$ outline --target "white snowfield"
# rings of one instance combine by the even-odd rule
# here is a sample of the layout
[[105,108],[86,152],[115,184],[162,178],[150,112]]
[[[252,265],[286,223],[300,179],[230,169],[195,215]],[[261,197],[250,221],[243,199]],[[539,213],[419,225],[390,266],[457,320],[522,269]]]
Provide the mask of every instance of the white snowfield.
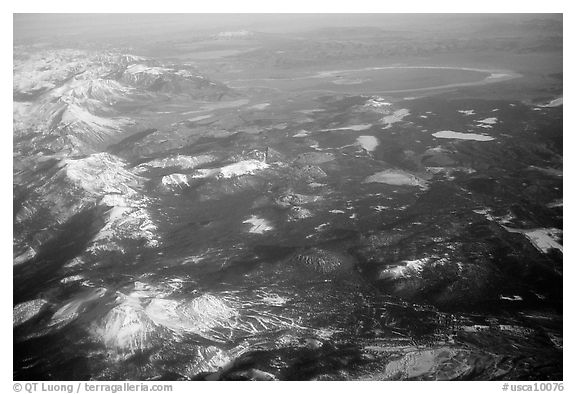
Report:
[[563,105],[563,97],[560,97],[553,100],[546,104],[541,106],[542,107],[549,108],[561,106]]
[[352,125],[343,127],[335,128],[322,129],[321,131],[337,131],[344,130],[361,131],[366,130],[371,128],[373,126],[370,124],[360,124],[358,125]]
[[263,110],[269,106],[271,105],[268,103],[259,103],[261,104],[256,104],[249,107],[247,108],[251,109],[258,110]]
[[249,230],[250,233],[258,234],[262,234],[267,231],[273,230],[273,227],[269,221],[254,215],[242,222],[251,225],[251,227]]
[[245,161],[241,161],[221,168],[216,176],[223,178],[230,178],[239,176],[247,174],[252,174],[257,171],[265,169],[269,167],[269,165],[263,162],[256,160],[247,160]]
[[490,124],[495,124],[499,121],[498,120],[496,117],[490,117],[481,120],[477,120],[477,122],[481,123]]
[[290,208],[290,212],[288,220],[291,221],[296,221],[306,219],[314,216],[312,212],[308,209],[300,206],[293,206]]
[[79,50],[63,49],[59,50],[45,50],[27,54],[25,59],[14,61],[13,91],[25,94],[29,94],[62,86],[64,82],[73,82],[77,80],[96,80],[115,71],[117,65],[125,65],[136,62],[146,61],[147,59],[137,56],[111,52],[103,53]]
[[157,329],[152,319],[145,314],[144,309],[137,300],[127,298],[126,300],[113,308],[109,311],[100,324],[93,324],[90,328],[90,332],[94,337],[98,338],[110,349],[122,354],[132,354],[136,352],[150,348],[153,344],[154,335]]
[[402,261],[399,265],[383,269],[378,275],[378,279],[383,280],[392,280],[409,277],[413,275],[416,275],[421,272],[422,268],[429,260],[427,257],[422,259]]
[[[108,313],[91,324],[88,328],[89,334],[104,343],[115,357],[128,357],[140,351],[153,348],[185,334],[192,334],[216,343],[227,343],[235,336],[244,337],[270,330],[302,328],[293,319],[265,311],[271,305],[282,305],[287,299],[261,290],[258,300],[242,299],[235,295],[204,293],[190,300],[173,297],[173,292],[156,292],[153,287],[141,293],[136,297],[118,292],[113,307]],[[105,302],[99,293],[94,296],[71,301],[63,307],[62,319],[63,323],[74,321],[82,312],[82,307],[88,302]],[[231,361],[224,351],[219,362],[223,365]]]
[[13,307],[13,327],[17,327],[38,316],[39,313],[48,306],[48,301],[41,299],[37,299],[31,300],[18,304]]
[[154,299],[146,306],[145,311],[148,316],[156,323],[176,331],[187,331],[199,333],[208,333],[213,327],[223,323],[228,320],[238,316],[239,312],[224,301],[210,294],[206,294],[189,301],[188,305],[184,305],[179,301],[167,299]]
[[197,170],[192,176],[194,178],[203,178],[214,177],[219,179],[222,178],[231,178],[249,174],[254,174],[255,172],[269,168],[269,164],[258,160],[251,159],[237,162],[220,168],[202,169]]
[[106,219],[106,224],[93,239],[88,251],[94,253],[106,250],[115,250],[122,251],[116,240],[128,239],[143,240],[148,247],[158,246],[159,242],[156,232],[157,228],[147,209],[148,200],[137,191],[143,179],[131,172],[125,169],[126,164],[116,157],[107,153],[97,153],[82,159],[73,160],[69,159],[63,160],[63,169],[67,177],[80,188],[95,197],[100,198],[99,204],[110,207]]
[[73,154],[94,153],[94,146],[103,146],[106,141],[122,132],[126,127],[132,125],[134,121],[121,117],[105,117],[95,115],[88,110],[97,110],[101,113],[107,112],[108,105],[94,99],[88,99],[89,103],[81,103],[81,100],[68,96],[62,96],[61,98],[52,100],[50,95],[43,100],[25,105],[16,105],[14,109],[14,135],[27,134],[33,129],[39,137],[50,134],[60,137],[56,142],[51,142],[46,145],[55,144],[55,150],[68,151]]
[[32,247],[28,246],[25,251],[14,257],[13,261],[13,265],[16,265],[24,263],[33,259],[37,254],[36,249],[35,251]]
[[508,301],[522,301],[523,299],[522,297],[518,295],[508,296],[501,295],[500,298],[500,299]]
[[435,138],[452,139],[466,140],[481,141],[491,141],[495,139],[493,137],[479,134],[471,133],[465,133],[446,130],[444,131],[440,131],[432,134]]
[[[178,69],[162,65],[150,59],[120,53],[73,50],[42,50],[34,53],[23,52],[14,62],[13,87],[14,95],[28,102],[14,105],[14,135],[30,134],[33,129],[32,144],[56,151],[65,151],[72,154],[88,154],[101,151],[114,142],[118,135],[136,122],[132,119],[118,116],[118,103],[137,100],[157,94],[147,89],[162,77],[174,82],[177,87],[184,81],[184,86],[189,86],[189,81],[208,80],[193,69]],[[110,75],[122,75],[118,80],[112,80]]]
[[304,130],[300,130],[300,131],[292,136],[295,138],[301,138],[306,137],[311,133],[308,131]]
[[[50,91],[49,96],[61,98],[64,100],[79,102],[86,105],[98,105],[98,102],[110,105],[120,101],[127,100],[126,96],[131,93],[134,89],[130,87],[123,85],[117,81],[108,79],[98,78],[93,79],[71,79],[68,83]],[[97,109],[104,109],[102,105]]]
[[[29,54],[24,61],[15,60],[14,65],[14,69],[13,88],[15,92],[20,92],[26,94],[56,87],[71,76],[88,68],[87,62],[85,58],[86,53],[82,51],[70,50],[64,50],[62,51],[45,51]],[[50,63],[51,67],[47,67]]]
[[[98,53],[86,51],[60,50],[48,50],[32,54],[25,60],[15,60],[13,89],[15,94],[36,98],[24,105],[15,104],[14,109],[14,134],[27,133],[33,129],[40,142],[58,151],[65,150],[75,154],[79,153],[83,154],[101,150],[104,143],[134,123],[131,119],[116,116],[113,106],[121,101],[129,101],[134,89],[117,81],[108,79],[108,75],[140,58],[116,53]],[[58,137],[55,141],[43,142],[42,137],[49,134]]]
[[181,169],[193,169],[201,165],[207,164],[215,161],[218,159],[212,155],[185,156],[187,155],[176,155],[161,159],[157,159],[144,163],[139,166],[140,168],[145,167],[163,168],[172,167],[177,167]]
[[379,142],[377,138],[373,136],[359,136],[357,139],[357,144],[361,146],[364,149],[369,152],[373,152],[379,144]]
[[543,253],[548,253],[551,249],[556,249],[563,253],[563,246],[558,241],[562,233],[562,230],[554,228],[545,228],[523,229],[517,229],[504,226],[505,229],[510,232],[524,234],[525,237],[529,239],[533,246]]
[[381,97],[377,96],[373,96],[373,97],[366,101],[365,106],[366,107],[382,111],[384,111],[388,112],[392,104],[385,99]]
[[[92,239],[86,251],[91,254],[114,250],[124,254],[122,243],[129,240],[141,242],[148,247],[156,247],[159,243],[156,226],[148,210],[151,201],[139,192],[143,179],[127,169],[124,161],[108,153],[99,153],[76,159],[62,159],[57,165],[59,170],[43,183],[39,188],[42,198],[40,205],[42,209],[49,212],[56,221],[64,223],[74,215],[90,207],[101,206],[103,213],[104,225]],[[32,212],[29,219],[33,221],[38,213]],[[27,256],[17,256],[16,263]]]
[[81,159],[65,159],[62,164],[67,177],[84,190],[95,195],[99,195],[111,193],[131,195],[135,194],[133,188],[138,186],[143,179],[125,169],[126,163],[120,159],[108,153],[97,153]]
[[146,246],[152,248],[158,246],[160,242],[157,233],[157,227],[149,213],[147,208],[149,200],[141,196],[128,197],[115,195],[107,195],[100,201],[100,205],[110,206],[112,208],[108,212],[105,225],[93,239],[88,251],[95,253],[102,251],[109,251],[113,250],[123,252],[123,250],[117,241],[126,240],[142,240]]
[[382,120],[383,124],[385,124],[385,129],[389,128],[394,124],[402,121],[406,116],[410,115],[410,111],[407,109],[400,109],[395,111],[390,115],[385,116]]
[[549,208],[554,208],[563,207],[563,199],[558,199],[551,202],[546,205]]
[[164,176],[163,176],[161,180],[161,184],[164,189],[170,191],[178,190],[179,189],[183,189],[189,186],[188,180],[188,176],[185,174],[181,174],[176,173]]
[[65,124],[68,129],[76,125],[80,125],[85,124],[94,127],[97,131],[102,130],[100,134],[104,136],[106,130],[112,130],[121,131],[121,128],[126,125],[132,123],[126,118],[106,118],[94,115],[82,107],[72,103],[68,103],[64,112],[63,111],[61,122]]
[[495,117],[490,117],[481,120],[477,120],[474,122],[478,123],[477,127],[492,128],[492,126],[498,123],[498,119]]
[[72,299],[62,305],[54,314],[47,323],[48,327],[61,327],[75,320],[85,309],[87,304],[102,298],[107,291],[103,288],[97,288],[95,289],[90,289],[76,296]]
[[[116,156],[103,152],[107,147],[119,141],[123,133],[131,133],[135,120],[119,116],[119,103],[151,97],[155,94],[131,83],[137,78],[155,82],[163,73],[173,80],[206,78],[191,71],[163,67],[150,59],[118,53],[68,50],[39,50],[33,53],[24,51],[14,58],[13,92],[16,99],[13,106],[14,136],[19,137],[14,148],[15,152],[34,149],[29,158],[32,163],[42,161],[42,151],[53,151],[52,159],[60,159],[57,172],[48,179],[32,180],[41,197],[36,207],[23,207],[17,220],[32,221],[47,211],[55,222],[63,223],[79,212],[96,205],[103,207],[105,224],[87,247],[87,252],[94,254],[104,250],[114,250],[122,252],[126,242],[136,241],[152,248],[159,244],[159,238],[150,207],[151,203],[139,190],[144,181],[138,174],[141,169],[174,165],[183,169],[192,169],[217,160],[209,156],[171,158],[158,160],[133,170]],[[179,170],[163,180],[167,187],[185,187],[186,180]],[[24,254],[25,244],[15,259],[16,263],[33,258],[32,252]],[[243,171],[234,167],[222,169],[222,177],[232,176]],[[122,79],[112,80],[110,75],[122,75]]]
[[128,66],[125,71],[126,73],[133,74],[143,73],[155,75],[161,75],[166,72],[171,71],[171,69],[160,67],[152,67],[141,64],[135,64]]
[[[109,153],[97,153],[79,158],[62,158],[57,165],[58,170],[48,179],[44,179],[38,190],[42,197],[39,208],[49,212],[60,223],[66,222],[72,216],[88,207],[99,205],[104,211],[104,225],[89,243],[86,252],[96,255],[104,251],[117,251],[124,254],[125,242],[137,241],[147,247],[157,247],[160,242],[156,224],[149,210],[151,200],[140,193],[140,187],[145,181],[128,167],[124,161]],[[31,210],[23,210],[22,220],[35,220],[36,216],[43,211],[39,209]],[[34,256],[31,249],[31,253],[22,253],[14,259],[15,263],[28,260]],[[182,177],[173,177],[174,183],[182,182]]]
[[190,80],[191,79],[202,80],[206,79],[203,75],[194,74],[187,70],[180,70],[172,68],[157,66],[152,66],[144,64],[132,64],[126,68],[123,75],[123,79],[131,83],[138,82],[151,77],[154,78],[167,75],[177,76],[181,78]]
[[366,178],[362,183],[382,183],[390,185],[396,185],[398,186],[403,185],[420,187],[422,189],[428,188],[427,181],[423,179],[405,171],[401,170],[388,169],[374,174]]

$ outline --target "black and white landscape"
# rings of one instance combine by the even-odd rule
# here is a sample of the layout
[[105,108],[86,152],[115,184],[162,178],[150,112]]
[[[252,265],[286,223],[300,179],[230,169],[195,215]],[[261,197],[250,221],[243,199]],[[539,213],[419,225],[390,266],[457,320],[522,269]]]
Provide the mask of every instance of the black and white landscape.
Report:
[[14,15],[13,79],[13,376],[15,380],[562,380],[562,355],[563,195],[562,14],[279,15]]

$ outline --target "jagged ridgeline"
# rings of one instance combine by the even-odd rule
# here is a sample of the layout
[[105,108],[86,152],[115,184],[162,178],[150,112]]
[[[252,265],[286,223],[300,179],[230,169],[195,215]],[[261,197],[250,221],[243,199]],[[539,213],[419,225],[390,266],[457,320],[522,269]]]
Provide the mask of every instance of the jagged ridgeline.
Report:
[[28,154],[43,153],[87,154],[101,150],[116,140],[123,138],[122,133],[136,122],[125,115],[125,110],[145,105],[155,101],[181,95],[193,100],[219,101],[236,94],[221,83],[211,81],[191,65],[172,65],[161,64],[152,59],[117,53],[97,53],[73,50],[21,52],[15,60],[13,93],[14,101],[14,134],[16,146],[27,147],[20,152]]

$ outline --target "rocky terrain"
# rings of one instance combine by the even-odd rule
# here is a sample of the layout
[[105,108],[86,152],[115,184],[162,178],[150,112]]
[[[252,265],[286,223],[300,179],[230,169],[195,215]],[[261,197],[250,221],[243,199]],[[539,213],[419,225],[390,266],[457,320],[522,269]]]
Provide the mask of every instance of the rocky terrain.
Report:
[[[541,79],[510,69],[503,70],[511,79],[492,81],[496,68],[478,67],[491,72],[458,76],[470,81],[452,81],[441,71],[420,91],[384,94],[365,89],[373,80],[385,78],[378,70],[325,68],[321,82],[351,90],[337,93],[313,91],[318,79],[298,89],[286,81],[266,87],[251,85],[239,74],[234,81],[223,62],[247,71],[251,63],[269,64],[269,40],[264,38],[258,50],[213,61],[214,68],[206,68],[207,61],[189,62],[167,56],[144,56],[117,49],[70,49],[23,46],[14,47],[13,214],[14,244],[14,380],[101,380],[427,380],[562,380],[562,227],[562,92],[557,83],[544,88],[554,70],[544,73]],[[370,48],[344,43],[326,31],[316,37],[324,48],[345,52],[344,60]],[[262,39],[245,30],[229,31],[210,36],[210,42]],[[427,68],[416,65],[393,71],[412,84]],[[386,33],[366,31],[344,36],[366,43]],[[450,52],[462,50],[463,43],[438,39]],[[485,42],[467,41],[465,47],[480,50]],[[312,43],[298,48],[324,56]],[[299,78],[311,69],[300,69],[293,83],[309,83]],[[378,59],[396,52],[373,52]],[[210,76],[227,74],[226,83]],[[550,38],[547,52],[558,43]],[[428,50],[439,54],[436,42]],[[509,98],[520,89],[523,97]]]

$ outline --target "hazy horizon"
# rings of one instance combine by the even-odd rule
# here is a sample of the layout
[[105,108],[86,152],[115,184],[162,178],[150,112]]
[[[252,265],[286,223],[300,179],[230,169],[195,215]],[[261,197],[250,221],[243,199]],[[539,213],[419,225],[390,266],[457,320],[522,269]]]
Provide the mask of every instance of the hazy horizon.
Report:
[[362,13],[356,14],[235,14],[222,13],[214,14],[76,14],[13,14],[14,28],[14,44],[32,41],[47,42],[56,37],[65,38],[79,37],[96,39],[133,36],[160,36],[182,32],[208,32],[216,30],[244,29],[268,33],[285,33],[335,27],[373,27],[392,30],[418,30],[447,31],[464,27],[471,30],[484,29],[491,24],[501,25],[522,23],[523,21],[535,18],[562,20],[562,14],[371,14]]

